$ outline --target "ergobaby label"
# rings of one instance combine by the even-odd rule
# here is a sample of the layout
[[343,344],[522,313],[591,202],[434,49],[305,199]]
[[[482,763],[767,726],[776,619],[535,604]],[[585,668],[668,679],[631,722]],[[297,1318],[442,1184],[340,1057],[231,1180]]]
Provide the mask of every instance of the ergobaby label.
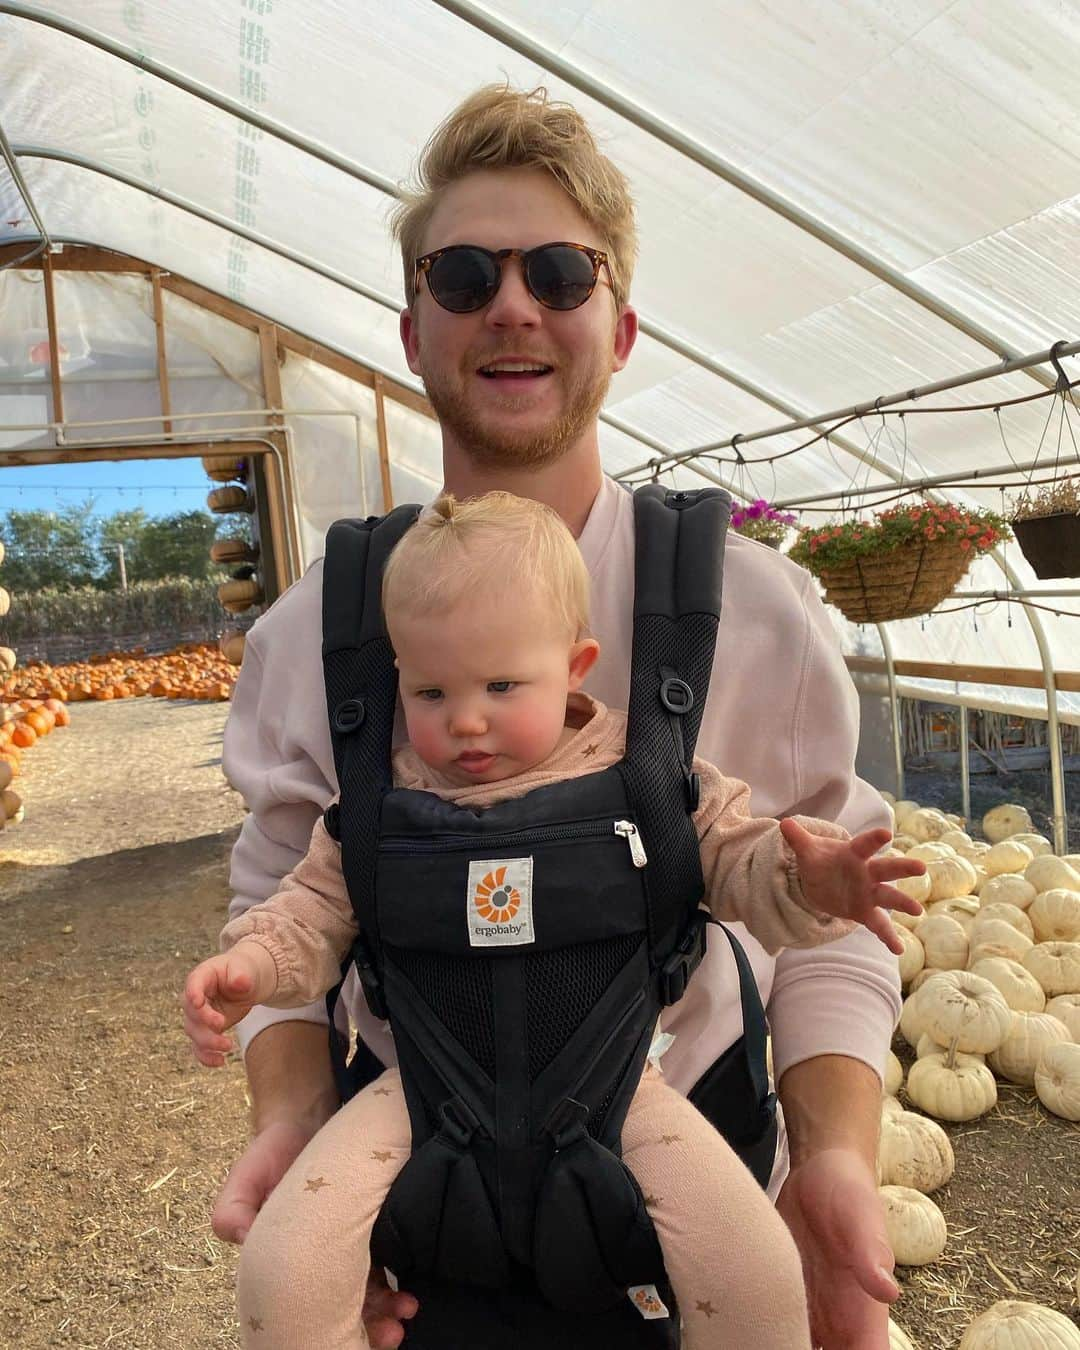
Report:
[[532,917],[532,884],[533,858],[528,857],[496,860],[477,860],[470,863],[468,875],[466,901],[466,917],[470,946],[487,947],[529,944],[535,940]]
[[669,1311],[661,1299],[654,1284],[638,1286],[632,1286],[627,1289],[627,1294],[636,1309],[645,1320],[655,1320],[664,1319],[670,1316]]

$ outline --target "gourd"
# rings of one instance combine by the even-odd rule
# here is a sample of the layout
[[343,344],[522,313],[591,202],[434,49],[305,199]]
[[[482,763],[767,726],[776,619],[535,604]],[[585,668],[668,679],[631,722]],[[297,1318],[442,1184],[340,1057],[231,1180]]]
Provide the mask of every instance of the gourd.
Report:
[[1062,888],[1054,888],[1040,893],[1032,903],[1028,911],[1035,935],[1040,942],[1051,941],[1074,942],[1080,940],[1080,892]]
[[925,1265],[940,1258],[945,1248],[947,1233],[945,1219],[937,1205],[925,1195],[910,1187],[885,1185],[878,1190],[883,1205],[886,1233],[897,1264],[912,1266]]
[[928,1032],[941,1044],[955,1050],[985,1054],[997,1048],[1007,1035],[1011,1027],[1013,1015],[1001,993],[991,982],[967,971],[947,971],[926,985],[919,993],[923,1029]]
[[883,1119],[879,1147],[879,1163],[882,1184],[909,1187],[926,1195],[947,1183],[955,1171],[955,1157],[950,1141],[941,1126],[926,1117],[906,1110]]
[[903,945],[903,951],[898,958],[901,985],[906,985],[925,965],[925,951],[917,935],[905,927],[894,925],[895,930]]
[[1060,942],[1047,942],[1036,945],[1022,957],[1022,964],[1036,978],[1048,997],[1071,993],[1080,993],[1080,943]]
[[944,915],[927,915],[914,931],[924,947],[926,965],[941,970],[964,969],[968,960],[968,938],[961,924],[954,918]]
[[990,981],[1001,993],[1011,1010],[1019,1012],[1040,1012],[1047,1008],[1046,995],[1033,975],[1019,962],[1010,958],[994,956],[980,958],[969,966],[970,972]]
[[993,845],[1015,834],[1033,832],[1033,823],[1027,810],[1022,805],[1006,803],[993,808],[983,816],[982,830],[985,837]]
[[1043,1052],[1052,1045],[1070,1040],[1068,1028],[1056,1018],[1044,1012],[1014,1012],[1012,1026],[1009,1033],[999,1047],[988,1055],[988,1064],[996,1074],[1018,1084],[1029,1086],[1034,1085],[1035,1073]]
[[908,1097],[920,1108],[936,1118],[952,1121],[967,1121],[982,1115],[995,1105],[997,1098],[996,1084],[992,1073],[981,1059],[969,1055],[944,1053],[927,1056],[916,1061],[909,1071],[906,1089]]
[[1008,873],[1023,873],[1026,867],[1033,861],[1034,853],[1024,845],[1017,843],[1012,837],[993,845],[979,860],[989,876]]
[[1022,910],[1026,910],[1034,900],[1037,894],[1035,887],[1021,876],[1009,873],[1004,873],[988,879],[979,892],[979,898],[982,904],[987,905],[1000,902],[1009,903]]
[[919,808],[904,819],[904,830],[921,842],[936,840],[951,829],[950,823],[942,812],[934,808]]
[[961,896],[950,899],[934,901],[927,907],[926,915],[942,914],[955,919],[969,936],[972,928],[980,912],[980,903],[974,896]]
[[969,1325],[960,1341],[959,1350],[1080,1350],[1080,1330],[1063,1314],[1035,1303],[1013,1300],[1002,1300],[994,1304]]
[[890,1050],[887,1054],[887,1059],[883,1079],[883,1086],[886,1096],[895,1097],[903,1082],[904,1070],[899,1058]]
[[1024,879],[1033,885],[1037,893],[1058,888],[1080,891],[1080,873],[1064,859],[1051,854],[1046,854],[1033,859],[1024,872]]
[[1010,837],[1016,842],[1021,843],[1030,849],[1035,856],[1053,852],[1052,844],[1045,836],[1035,833],[1022,833]]
[[969,938],[970,949],[969,964],[988,956],[1002,956],[1021,961],[1023,956],[1034,945],[1030,939],[1010,924],[1000,919],[990,918],[975,923]]
[[1059,995],[1047,1001],[1045,1009],[1048,1013],[1062,1021],[1069,1029],[1071,1037],[1074,1041],[1080,1042],[1080,993]]
[[916,1350],[915,1346],[900,1326],[890,1319],[888,1323],[889,1343],[888,1350]]
[[954,854],[953,856],[927,861],[927,871],[931,879],[931,900],[947,899],[970,894],[976,879],[975,867],[966,860]]
[[982,903],[975,921],[977,925],[985,921],[996,920],[1007,923],[1030,940],[1034,940],[1035,933],[1032,921],[1024,910],[1008,902],[1002,901]]
[[1044,1051],[1034,1076],[1034,1085],[1039,1099],[1048,1110],[1061,1117],[1073,1121],[1080,1121],[1080,1044],[1070,1041],[1049,1045]]

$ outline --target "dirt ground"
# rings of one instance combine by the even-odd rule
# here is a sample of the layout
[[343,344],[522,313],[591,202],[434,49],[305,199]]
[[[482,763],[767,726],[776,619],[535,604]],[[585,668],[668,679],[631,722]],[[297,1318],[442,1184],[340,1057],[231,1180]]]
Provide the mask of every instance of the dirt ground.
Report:
[[[182,1034],[175,1000],[189,965],[212,949],[227,902],[227,857],[244,809],[221,777],[219,759],[224,705],[141,700],[73,706],[72,724],[30,751],[19,787],[26,801],[27,821],[0,834],[0,1341],[14,1350],[237,1347],[231,1293],[235,1253],[209,1230],[209,1209],[222,1177],[246,1139],[246,1101],[239,1063],[216,1073],[196,1067]],[[942,1262],[899,1273],[903,1294],[894,1314],[919,1350],[954,1348],[970,1319],[998,1298],[1029,1298],[1076,1317],[1073,1286],[1080,1261],[1080,1129],[1045,1113],[1030,1091],[1004,1086],[997,1109],[980,1120],[947,1128],[956,1148],[957,1175],[934,1197],[946,1215],[951,1237]]]

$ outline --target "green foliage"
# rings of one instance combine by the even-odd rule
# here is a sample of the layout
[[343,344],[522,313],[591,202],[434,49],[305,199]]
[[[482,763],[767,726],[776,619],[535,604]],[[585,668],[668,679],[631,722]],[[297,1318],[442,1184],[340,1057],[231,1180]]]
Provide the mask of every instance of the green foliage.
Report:
[[116,646],[126,636],[166,630],[178,633],[201,629],[213,630],[221,627],[225,618],[217,597],[216,582],[211,579],[172,578],[165,580],[132,583],[127,592],[85,586],[78,589],[49,587],[21,594],[0,623],[0,644],[14,646],[27,639],[86,634],[99,638],[104,646]]
[[940,539],[959,540],[961,549],[975,557],[1011,536],[1004,517],[989,511],[968,511],[957,506],[928,502],[892,508],[871,520],[860,519],[803,530],[787,556],[816,574],[856,558],[886,554],[909,542]]
[[10,509],[0,527],[0,536],[6,549],[2,580],[6,590],[19,592],[45,586],[71,587],[89,585],[99,570],[92,499],[77,506],[68,506],[59,511]]

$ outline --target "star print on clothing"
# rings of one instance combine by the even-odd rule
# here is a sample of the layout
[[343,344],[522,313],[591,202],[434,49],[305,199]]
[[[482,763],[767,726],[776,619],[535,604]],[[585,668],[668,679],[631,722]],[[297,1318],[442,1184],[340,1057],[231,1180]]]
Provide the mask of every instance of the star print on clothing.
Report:
[[305,1191],[316,1193],[321,1189],[329,1185],[321,1175],[319,1177],[307,1179],[305,1186]]
[[662,1198],[651,1195],[644,1196],[644,1202],[647,1207],[654,1207],[660,1205],[662,1202]]
[[382,1151],[374,1150],[372,1152],[372,1156],[376,1161],[385,1162],[391,1160],[392,1156],[393,1156],[391,1151]]
[[248,1319],[248,1324],[251,1331],[256,1332],[263,1330],[263,1322],[253,1316]]
[[373,1090],[373,1095],[382,1095],[387,1096],[392,1095],[391,1090],[386,1088],[381,1088]]
[[681,1136],[677,1135],[663,1135],[660,1141],[666,1145],[669,1145],[675,1142],[681,1142]]
[[711,1302],[707,1301],[704,1302],[698,1301],[696,1305],[696,1311],[703,1313],[708,1318],[715,1314],[716,1310],[712,1307]]
[[590,757],[598,752],[598,746],[595,744],[590,744],[583,749],[582,753],[582,757]]

